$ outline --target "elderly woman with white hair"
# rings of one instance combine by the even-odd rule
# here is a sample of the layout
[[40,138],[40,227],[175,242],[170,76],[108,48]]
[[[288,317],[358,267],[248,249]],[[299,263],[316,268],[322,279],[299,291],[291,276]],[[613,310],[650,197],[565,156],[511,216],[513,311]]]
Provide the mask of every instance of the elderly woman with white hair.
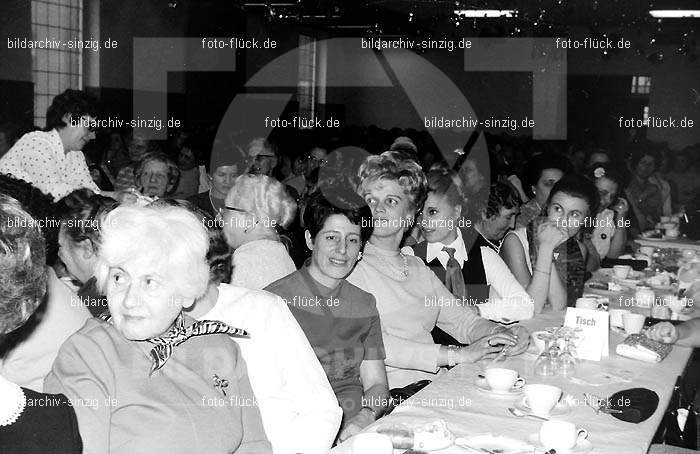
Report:
[[85,453],[205,452],[210,453],[271,453],[271,447],[266,438],[250,384],[245,363],[236,344],[229,336],[247,335],[243,331],[215,321],[195,321],[182,313],[207,289],[209,269],[206,259],[208,236],[199,219],[182,207],[119,207],[110,212],[102,222],[102,245],[96,274],[99,286],[106,294],[110,315],[103,320],[91,319],[61,347],[52,371],[45,380],[45,391],[64,393],[74,403]]
[[296,267],[281,239],[280,232],[291,224],[296,214],[297,204],[287,192],[283,184],[273,178],[263,175],[243,174],[236,179],[225,200],[225,206],[220,212],[224,235],[227,243],[234,251],[232,259],[233,265],[231,284],[236,286],[260,290],[271,283],[296,271]]

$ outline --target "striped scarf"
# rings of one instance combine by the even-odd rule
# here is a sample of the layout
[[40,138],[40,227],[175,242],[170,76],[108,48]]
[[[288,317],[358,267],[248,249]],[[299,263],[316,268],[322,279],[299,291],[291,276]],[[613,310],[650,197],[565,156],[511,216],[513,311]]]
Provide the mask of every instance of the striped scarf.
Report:
[[[206,320],[198,321],[189,326],[185,327],[185,318],[181,311],[174,324],[166,333],[161,336],[150,339],[147,341],[157,345],[150,352],[152,364],[149,376],[164,366],[164,365],[171,356],[175,347],[183,343],[192,337],[214,334],[226,334],[232,337],[247,337],[248,333],[245,330],[231,327],[225,323],[218,321]],[[103,320],[111,323],[112,319],[111,315],[108,310],[99,316]]]

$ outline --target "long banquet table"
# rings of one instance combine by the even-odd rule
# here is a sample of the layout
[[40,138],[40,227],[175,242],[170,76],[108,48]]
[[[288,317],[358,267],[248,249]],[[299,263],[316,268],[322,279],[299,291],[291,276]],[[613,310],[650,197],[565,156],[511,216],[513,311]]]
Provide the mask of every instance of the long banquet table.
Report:
[[[600,385],[578,384],[564,377],[540,377],[533,374],[533,367],[536,357],[533,346],[524,354],[507,360],[500,366],[518,370],[528,383],[549,383],[557,386],[581,402],[570,406],[570,414],[560,417],[587,429],[594,453],[645,454],[668,406],[677,376],[682,375],[693,349],[675,346],[670,354],[660,363],[646,363],[615,355],[615,346],[623,340],[623,335],[610,331],[610,356],[599,362],[581,361],[575,378],[594,383],[600,371],[628,378],[630,382]],[[381,425],[397,425],[410,428],[444,418],[449,429],[458,437],[468,437],[490,433],[526,441],[530,435],[539,431],[541,422],[530,418],[516,418],[507,411],[521,397],[494,397],[479,390],[474,383],[483,366],[478,364],[461,364],[437,378],[428,386],[398,407],[389,415],[369,426],[365,431],[373,431]],[[593,409],[585,405],[583,393],[587,392],[603,397],[608,397],[618,391],[637,387],[649,388],[659,395],[660,403],[652,417],[639,424],[624,422],[604,413],[596,415]],[[543,313],[536,318],[522,322],[531,332],[563,324],[563,313]],[[351,439],[333,449],[332,454],[352,453]],[[471,452],[457,445],[435,453],[446,454]],[[406,450],[395,450],[396,454]]]

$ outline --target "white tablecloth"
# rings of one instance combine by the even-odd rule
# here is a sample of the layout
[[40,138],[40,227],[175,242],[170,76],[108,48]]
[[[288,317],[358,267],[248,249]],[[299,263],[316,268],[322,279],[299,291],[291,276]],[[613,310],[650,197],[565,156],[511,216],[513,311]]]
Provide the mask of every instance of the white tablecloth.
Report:
[[[606,372],[629,377],[631,382],[597,386],[576,384],[563,377],[546,378],[533,375],[533,366],[536,358],[532,346],[528,353],[506,360],[502,366],[518,370],[528,383],[549,383],[562,388],[564,392],[580,400],[580,404],[572,406],[569,414],[561,417],[589,430],[589,438],[596,453],[633,454],[646,453],[670,399],[677,376],[681,375],[693,350],[676,346],[666,359],[656,365],[617,356],[614,352],[615,346],[622,340],[621,336],[611,332],[610,357],[600,362],[581,361],[576,377],[591,382],[597,373]],[[412,427],[443,418],[454,435],[466,437],[489,433],[506,436],[526,441],[530,435],[539,431],[541,422],[528,418],[516,418],[506,410],[516,402],[515,398],[492,397],[475,387],[474,382],[482,367],[476,364],[461,364],[437,379],[387,416],[368,427],[366,431],[372,431],[381,425],[401,425]],[[649,388],[659,395],[660,403],[654,415],[640,424],[624,422],[604,413],[596,415],[594,410],[584,404],[583,392],[608,397],[617,391],[637,387]],[[549,313],[521,323],[532,331],[563,324],[563,313]],[[351,452],[350,440],[333,449],[332,454],[343,454]],[[441,454],[466,453],[465,449],[454,446],[447,449],[435,452]]]

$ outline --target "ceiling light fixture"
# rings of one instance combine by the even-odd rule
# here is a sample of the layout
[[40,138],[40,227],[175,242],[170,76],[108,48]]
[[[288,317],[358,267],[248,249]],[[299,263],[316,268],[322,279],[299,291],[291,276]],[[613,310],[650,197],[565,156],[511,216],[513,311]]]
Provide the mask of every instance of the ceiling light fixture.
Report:
[[485,9],[481,10],[454,10],[454,14],[465,17],[470,18],[481,18],[514,17],[518,14],[516,10],[490,10]]
[[649,13],[652,17],[657,18],[700,18],[700,10],[650,10]]

